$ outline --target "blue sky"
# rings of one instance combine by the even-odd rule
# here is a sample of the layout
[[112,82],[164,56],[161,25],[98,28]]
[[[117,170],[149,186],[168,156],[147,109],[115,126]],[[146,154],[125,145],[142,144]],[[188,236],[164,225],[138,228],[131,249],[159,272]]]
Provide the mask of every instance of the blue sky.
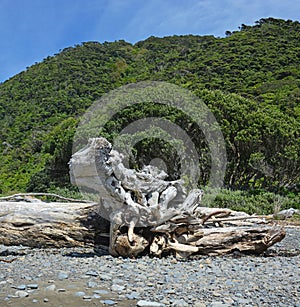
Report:
[[161,37],[171,35],[177,35],[190,34],[223,36],[226,30],[235,31],[243,23],[249,25],[262,18],[271,17],[296,20],[300,21],[300,1],[290,0],[0,0],[0,82],[4,81],[35,63],[41,61],[48,56],[54,55],[61,49],[88,41],[112,41],[123,39],[132,43],[143,40],[152,35]]

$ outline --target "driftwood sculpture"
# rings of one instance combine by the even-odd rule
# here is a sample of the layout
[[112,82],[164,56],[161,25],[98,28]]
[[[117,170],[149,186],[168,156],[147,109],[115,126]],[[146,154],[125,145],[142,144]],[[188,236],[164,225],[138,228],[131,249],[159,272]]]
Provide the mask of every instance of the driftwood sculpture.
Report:
[[112,149],[112,145],[104,138],[94,138],[89,140],[88,145],[73,155],[70,164],[70,168],[73,182],[80,186],[100,192],[100,215],[110,222],[109,251],[112,255],[130,256],[134,257],[140,254],[148,253],[157,256],[174,251],[179,256],[185,257],[195,253],[204,254],[222,254],[236,251],[261,253],[275,243],[283,239],[285,235],[284,228],[266,225],[257,225],[266,221],[257,217],[251,217],[244,213],[232,211],[228,209],[208,208],[200,207],[203,191],[195,189],[186,195],[182,180],[172,181],[166,181],[167,174],[152,166],[146,166],[140,171],[126,168],[122,162],[123,157],[120,153]]
[[[151,166],[146,166],[140,171],[126,168],[122,162],[122,155],[113,149],[110,143],[104,138],[89,139],[87,146],[73,155],[70,161],[70,171],[73,183],[99,197],[98,202],[74,202],[70,199],[60,199],[60,202],[49,202],[38,200],[37,194],[12,196],[0,198],[0,243],[7,245],[22,245],[36,247],[54,246],[59,247],[84,246],[94,246],[96,250],[106,248],[112,255],[130,257],[147,254],[158,257],[172,253],[179,257],[186,257],[192,254],[217,255],[229,253],[234,251],[260,253],[285,237],[285,230],[281,227],[268,223],[272,216],[260,217],[225,209],[201,207],[202,190],[193,190],[187,194],[181,181],[166,181],[167,174]],[[46,195],[53,197],[58,195]]]

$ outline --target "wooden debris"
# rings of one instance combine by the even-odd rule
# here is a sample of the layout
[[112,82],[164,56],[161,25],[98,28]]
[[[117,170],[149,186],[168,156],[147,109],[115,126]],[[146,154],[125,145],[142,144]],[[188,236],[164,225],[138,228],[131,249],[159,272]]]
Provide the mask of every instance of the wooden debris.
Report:
[[[220,255],[238,251],[248,253],[260,253],[285,237],[284,227],[269,224],[271,216],[250,216],[245,213],[225,209],[201,207],[202,191],[196,189],[187,194],[181,180],[166,181],[167,174],[149,165],[139,171],[126,168],[122,162],[122,155],[113,149],[110,143],[104,138],[90,139],[87,146],[73,155],[69,165],[73,183],[93,191],[99,196],[99,201],[94,203],[80,202],[57,202],[31,201],[7,197],[0,199],[0,243],[8,245],[21,245],[36,247],[94,246],[96,250],[107,246],[109,253],[115,256],[134,257],[147,254],[151,256],[161,257],[171,253],[179,257],[187,257],[194,254],[213,255]],[[29,195],[17,195],[25,198]]]
[[[74,154],[70,162],[70,169],[74,183],[83,187],[100,191],[101,202],[108,212],[107,217],[110,221],[110,254],[130,257],[147,252],[151,255],[158,256],[172,252],[180,256],[187,256],[194,253],[203,254],[223,254],[237,250],[248,252],[260,253],[283,238],[285,234],[284,228],[267,226],[265,217],[250,216],[245,213],[224,209],[201,207],[201,198],[204,192],[196,189],[187,194],[181,180],[173,181],[166,181],[167,174],[152,166],[146,166],[140,171],[126,168],[122,162],[123,156],[112,148],[111,144],[104,138],[92,138],[84,149]],[[142,232],[147,229],[147,236]]]

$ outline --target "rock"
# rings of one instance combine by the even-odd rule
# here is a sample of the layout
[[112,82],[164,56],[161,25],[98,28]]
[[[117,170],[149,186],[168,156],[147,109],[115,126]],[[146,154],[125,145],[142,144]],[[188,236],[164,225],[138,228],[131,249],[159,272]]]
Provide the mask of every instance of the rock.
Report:
[[15,294],[16,296],[21,298],[28,297],[29,293],[25,291],[21,290],[19,290],[15,292]]
[[90,270],[92,271],[88,271],[84,274],[91,276],[96,277],[99,275],[96,271]]
[[228,307],[231,305],[222,302],[220,301],[215,301],[211,303],[210,306],[211,307]]
[[92,281],[88,281],[87,283],[87,287],[90,288],[94,288],[98,286],[98,284],[96,282]]
[[141,300],[137,302],[137,306],[140,307],[160,307],[162,306],[161,303],[151,301]]
[[115,292],[122,292],[125,288],[125,286],[121,285],[114,284],[111,286],[111,290]]
[[159,302],[164,306],[165,305],[169,306],[170,305],[170,301],[166,298],[165,298]]
[[114,305],[117,303],[115,301],[111,300],[105,300],[101,301],[103,304],[108,305]]
[[177,307],[188,307],[188,303],[186,302],[182,299],[178,300],[175,300],[172,305],[172,306]]
[[74,296],[79,297],[84,297],[85,296],[85,292],[79,291],[75,293],[74,292]]
[[99,276],[101,280],[110,280],[113,278],[109,275],[105,274],[102,274]]
[[176,290],[174,289],[167,289],[163,291],[165,294],[176,294]]
[[26,285],[22,284],[20,286],[19,284],[16,288],[16,289],[21,290],[25,290],[26,289]]
[[126,294],[126,298],[130,299],[131,300],[138,299],[140,295],[138,292],[132,292],[128,294]]
[[28,284],[27,287],[29,289],[38,289],[39,285],[37,284]]
[[53,284],[51,285],[50,285],[46,287],[45,288],[46,291],[55,291],[56,290],[56,286],[57,285]]
[[61,271],[60,273],[59,271],[58,278],[59,280],[68,279],[69,278],[69,274],[67,272]]
[[57,289],[58,292],[66,292],[66,289],[62,288]]
[[105,295],[109,293],[108,291],[104,290],[94,290],[93,293],[101,295]]
[[101,296],[97,294],[93,294],[91,298],[98,299],[102,298],[101,297]]

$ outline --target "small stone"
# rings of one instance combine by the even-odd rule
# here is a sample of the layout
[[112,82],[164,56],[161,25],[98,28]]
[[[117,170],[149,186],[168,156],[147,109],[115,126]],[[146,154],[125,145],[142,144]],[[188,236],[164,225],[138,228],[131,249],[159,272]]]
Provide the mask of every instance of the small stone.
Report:
[[206,307],[206,304],[205,303],[197,302],[194,304],[194,307]]
[[55,291],[56,289],[56,285],[52,284],[53,285],[50,285],[46,287],[45,286],[45,290],[50,291]]
[[20,290],[18,291],[16,291],[15,294],[16,296],[21,298],[28,297],[29,293],[28,295],[28,292]]
[[101,295],[105,295],[109,293],[108,291],[104,290],[94,290],[93,293]]
[[28,283],[27,288],[32,289],[38,289],[39,285],[37,284],[29,284]]
[[94,288],[98,286],[98,284],[96,282],[92,281],[88,281],[87,283],[87,287],[90,288]]
[[97,277],[98,275],[99,274],[95,271],[91,270],[92,271],[88,271],[84,274],[91,276]]
[[37,299],[33,299],[32,302],[34,303],[38,303],[38,300]]
[[48,298],[43,298],[45,299],[42,301],[47,302],[50,300]]
[[181,299],[182,300],[175,300],[172,305],[172,306],[177,307],[188,307],[188,303]]
[[99,276],[101,280],[110,280],[113,278],[109,275],[103,274],[100,276]]
[[176,293],[175,289],[167,289],[163,291],[165,294],[176,294]]
[[75,293],[74,292],[74,296],[79,297],[84,297],[85,296],[85,292],[79,291]]
[[140,295],[140,294],[136,292],[132,292],[128,294],[126,294],[126,298],[131,300],[138,299]]
[[117,303],[115,301],[111,300],[105,300],[101,301],[103,304],[108,305],[114,305]]
[[228,307],[231,305],[222,302],[220,301],[214,301],[216,302],[212,302],[210,305],[210,307]]
[[26,285],[22,284],[20,286],[19,284],[16,288],[16,289],[21,290],[25,290],[26,289]]
[[140,307],[161,307],[161,303],[151,301],[141,300],[137,302],[137,306]]
[[114,278],[112,281],[113,284],[119,284],[117,285],[124,284],[124,280],[123,280],[119,278]]
[[230,304],[234,304],[234,300],[230,298],[224,298],[224,302]]
[[101,297],[101,296],[97,294],[93,294],[91,298],[100,299]]
[[120,292],[124,290],[125,288],[125,286],[117,285],[118,284],[114,284],[111,286],[111,290],[115,292]]
[[91,300],[92,297],[87,295],[84,295],[83,298],[85,300]]
[[211,260],[210,259],[206,259],[205,262],[208,266],[209,265],[211,264]]
[[66,292],[66,289],[62,288],[57,289],[58,292]]
[[67,279],[69,278],[69,276],[67,272],[62,272],[64,271],[60,272],[58,275],[58,279],[60,280]]
[[24,276],[24,279],[28,280],[26,281],[31,281],[32,279],[32,277],[28,276]]
[[223,296],[219,293],[215,291],[211,294],[216,297],[220,297]]
[[166,298],[165,298],[159,302],[163,305],[165,305],[169,306],[170,305],[170,301]]

